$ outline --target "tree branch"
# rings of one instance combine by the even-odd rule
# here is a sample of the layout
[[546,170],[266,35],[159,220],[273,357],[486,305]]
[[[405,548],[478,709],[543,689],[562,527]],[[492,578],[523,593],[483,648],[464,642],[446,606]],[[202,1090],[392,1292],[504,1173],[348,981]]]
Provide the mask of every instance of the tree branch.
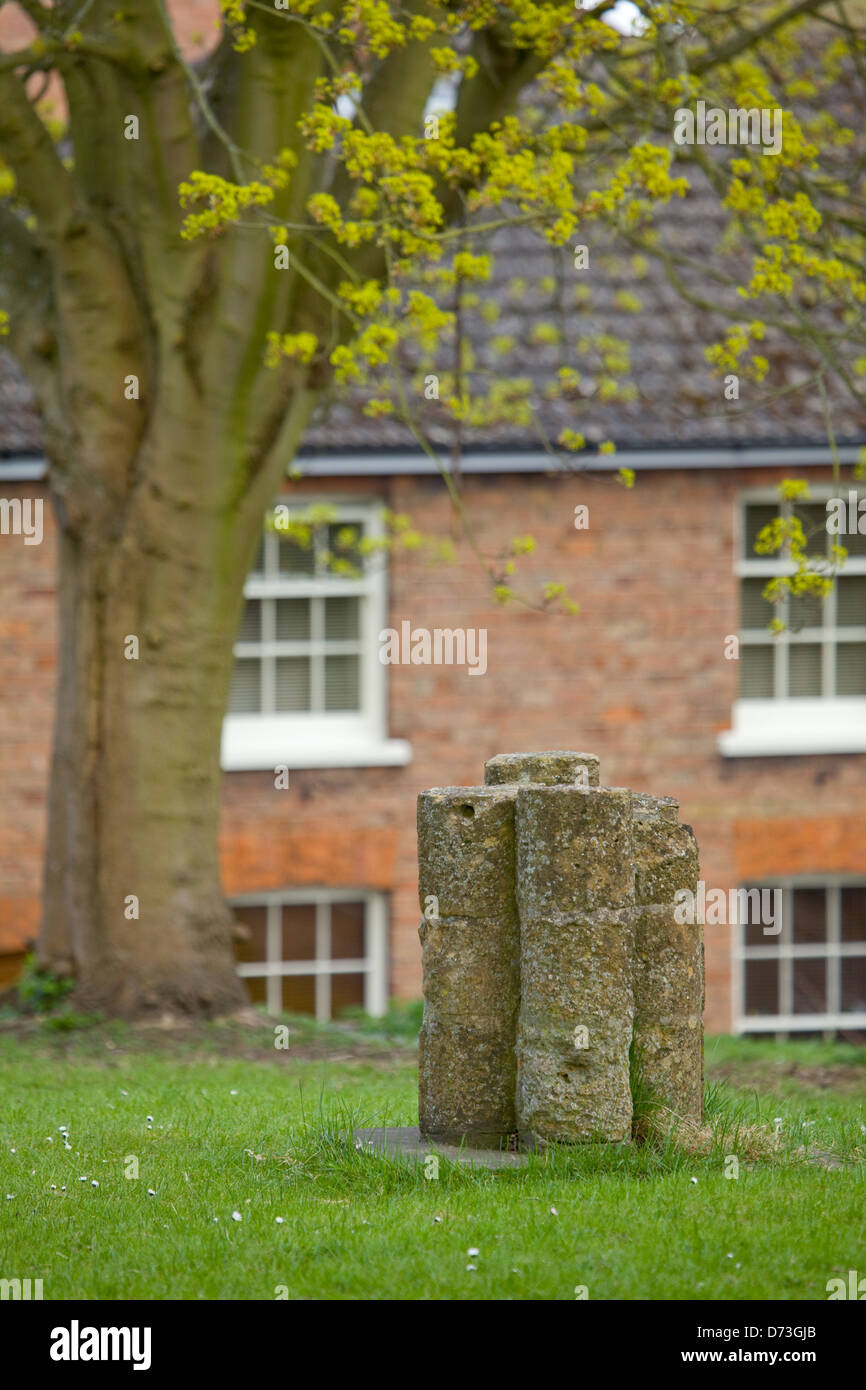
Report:
[[0,153],[14,173],[21,198],[36,216],[43,234],[50,237],[60,237],[67,231],[78,213],[74,184],[58,156],[47,130],[30,103],[23,82],[11,72],[0,72]]

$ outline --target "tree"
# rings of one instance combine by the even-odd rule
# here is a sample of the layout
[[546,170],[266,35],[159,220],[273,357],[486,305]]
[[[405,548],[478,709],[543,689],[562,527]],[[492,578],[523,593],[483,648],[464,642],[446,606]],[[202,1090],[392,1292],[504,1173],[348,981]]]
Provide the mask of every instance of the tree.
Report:
[[[596,221],[657,250],[650,212],[687,185],[670,167],[696,154],[672,139],[674,109],[706,90],[773,102],[762,44],[773,52],[788,26],[824,9],[850,38],[844,7],[813,0],[750,6],[746,29],[729,7],[647,4],[635,35],[626,39],[605,22],[613,0],[587,10],[562,0],[464,3],[222,0],[223,29],[214,49],[195,62],[184,55],[164,0],[19,1],[35,31],[24,49],[0,55],[0,294],[12,348],[38,393],[60,540],[60,653],[40,961],[57,970],[75,969],[82,1004],[128,1015],[158,1007],[213,1014],[242,1001],[230,950],[230,914],[220,894],[217,843],[220,735],[244,584],[266,514],[318,400],[333,384],[361,383],[372,413],[398,409],[414,422],[415,366],[446,331],[457,345],[442,405],[459,428],[448,484],[459,505],[459,429],[474,413],[514,409],[521,389],[472,401],[461,329],[461,297],[489,280],[489,259],[478,249],[486,233],[512,221],[531,225],[553,245],[567,248]],[[813,186],[792,115],[792,146],[748,210],[783,201],[785,179],[800,186],[792,241],[807,233]],[[429,98],[450,82],[454,108],[435,115]],[[602,344],[614,390],[621,367],[617,345]],[[559,449],[580,448],[579,435],[565,431]]]

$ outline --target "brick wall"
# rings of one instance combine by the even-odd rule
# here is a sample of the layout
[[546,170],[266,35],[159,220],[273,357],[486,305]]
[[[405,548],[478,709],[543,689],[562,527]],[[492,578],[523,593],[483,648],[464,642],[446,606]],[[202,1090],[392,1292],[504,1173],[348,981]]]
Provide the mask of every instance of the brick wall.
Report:
[[[37,484],[1,482],[0,498],[43,499],[44,535],[41,545],[26,545],[23,536],[0,534],[0,809],[0,956],[19,952],[38,932],[41,865],[45,828],[45,791],[49,769],[54,707],[56,622],[55,534],[45,490]],[[0,971],[0,984],[5,983],[11,966],[8,960]]]
[[[407,618],[417,627],[487,627],[488,673],[470,677],[464,667],[391,666],[389,670],[389,735],[410,740],[414,759],[406,768],[292,771],[290,790],[275,790],[272,772],[230,774],[225,779],[221,840],[225,890],[229,895],[310,885],[380,889],[391,896],[391,992],[406,998],[421,993],[413,804],[419,789],[433,785],[478,783],[485,759],[498,752],[561,747],[595,751],[602,759],[602,782],[676,797],[701,846],[701,874],[708,886],[726,888],[754,875],[838,872],[866,874],[866,838],[860,832],[866,756],[722,760],[714,748],[737,694],[738,663],[723,659],[725,637],[738,630],[738,593],[732,566],[735,499],[740,488],[775,484],[782,472],[753,470],[643,473],[632,492],[604,478],[468,477],[465,498],[483,550],[496,551],[511,535],[533,533],[539,546],[518,568],[533,593],[546,581],[563,582],[582,608],[575,618],[492,607],[483,576],[465,543],[455,565],[428,567],[417,557],[394,559],[390,576],[390,625]],[[0,537],[4,643],[0,647],[0,778],[6,793],[0,808],[0,952],[18,950],[36,926],[53,692],[54,547],[47,510],[44,545],[26,548],[19,537]],[[439,479],[398,478],[317,483],[321,494],[378,496],[394,510],[408,513],[423,532],[450,535],[451,521]],[[707,1026],[712,1032],[730,1027],[730,927],[707,927]],[[590,506],[589,531],[574,530],[574,505]]]

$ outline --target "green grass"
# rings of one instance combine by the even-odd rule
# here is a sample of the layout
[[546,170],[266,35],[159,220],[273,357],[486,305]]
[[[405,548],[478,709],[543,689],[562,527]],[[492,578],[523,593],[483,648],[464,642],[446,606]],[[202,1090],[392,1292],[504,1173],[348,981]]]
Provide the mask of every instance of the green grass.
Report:
[[[165,1031],[102,1024],[71,1031],[8,1024],[0,1035],[0,1277],[43,1278],[45,1298],[272,1299],[284,1288],[291,1299],[574,1299],[576,1286],[587,1286],[590,1299],[824,1299],[827,1280],[852,1268],[866,1274],[866,1116],[863,1049],[717,1039],[708,1043],[708,1120],[700,1134],[660,1132],[645,1146],[588,1146],[532,1158],[525,1171],[473,1172],[441,1162],[438,1180],[425,1180],[423,1168],[359,1152],[340,1136],[354,1126],[416,1122],[416,1079],[411,1030],[400,1011],[387,1025],[321,1027],[293,1019],[289,1051],[275,1051],[272,1023]],[[739,1177],[724,1177],[728,1155],[739,1155]],[[126,1178],[132,1156],[138,1160],[139,1178]]]

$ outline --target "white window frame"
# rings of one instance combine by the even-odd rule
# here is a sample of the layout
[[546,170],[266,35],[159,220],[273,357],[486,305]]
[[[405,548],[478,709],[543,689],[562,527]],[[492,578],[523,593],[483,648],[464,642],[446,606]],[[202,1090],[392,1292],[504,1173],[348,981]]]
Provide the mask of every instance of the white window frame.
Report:
[[[761,881],[761,888],[780,888],[783,892],[783,927],[774,944],[746,945],[744,924],[736,926],[732,954],[732,996],[734,1003],[734,1030],[737,1034],[810,1032],[866,1029],[866,1011],[843,1013],[839,1008],[841,993],[841,961],[846,958],[866,956],[866,942],[841,942],[841,888],[846,887],[866,887],[865,876],[824,874],[817,876],[784,876]],[[779,961],[779,1014],[751,1016],[745,1014],[745,965],[748,960],[769,960]],[[827,961],[827,1012],[809,1015],[793,1012],[793,960],[819,958]],[[826,908],[826,941],[812,943],[796,943],[793,939],[793,920],[789,921],[793,889],[818,888],[825,890]]]
[[[386,626],[388,604],[386,551],[380,550],[365,558],[363,577],[355,579],[337,575],[275,577],[253,572],[246,581],[245,597],[251,599],[271,598],[356,596],[362,598],[359,637],[351,643],[359,650],[360,712],[343,713],[227,713],[223,723],[221,761],[224,771],[334,767],[405,765],[412,759],[411,745],[405,740],[388,738],[386,672],[378,657],[378,633]],[[334,507],[336,524],[362,523],[366,537],[379,540],[386,534],[381,504],[368,501],[324,496],[304,497],[293,495],[282,500],[302,514],[314,503]],[[284,654],[287,643],[260,642],[248,644],[239,641],[235,645],[236,657]],[[319,633],[320,650],[325,651],[324,634]],[[335,650],[335,644],[328,643],[327,651]]]
[[[283,1013],[281,981],[284,976],[315,976],[315,1017],[320,1023],[331,1019],[331,978],[337,974],[364,974],[364,1009],[372,1017],[381,1017],[386,1013],[388,996],[388,920],[385,894],[376,891],[353,889],[300,888],[233,896],[230,907],[266,907],[267,960],[263,962],[244,962],[236,965],[240,978],[264,978],[266,982],[266,1009],[272,1015]],[[330,907],[334,904],[359,901],[365,904],[365,950],[363,958],[331,960]],[[316,955],[314,960],[286,961],[282,959],[281,908],[286,905],[312,905],[316,908],[315,935]]]
[[[838,591],[835,583],[832,594],[824,601],[825,625],[798,633],[786,632],[773,639],[755,629],[738,632],[740,645],[774,645],[774,684],[777,694],[768,698],[737,698],[732,709],[732,728],[718,735],[718,752],[727,757],[780,756],[866,752],[866,696],[841,696],[793,697],[787,694],[789,650],[794,643],[822,646],[822,685],[835,689],[836,652],[840,641],[866,641],[866,626],[838,628],[835,622]],[[772,577],[795,574],[796,565],[775,557],[744,556],[745,517],[747,505],[772,505],[785,509],[775,488],[756,488],[743,491],[736,498],[734,524],[735,562],[739,601],[741,580],[758,577],[768,582]],[[854,483],[829,484],[811,482],[808,503],[821,503],[834,496],[847,497],[848,488],[863,493]],[[850,556],[836,578],[866,575],[866,556]]]

